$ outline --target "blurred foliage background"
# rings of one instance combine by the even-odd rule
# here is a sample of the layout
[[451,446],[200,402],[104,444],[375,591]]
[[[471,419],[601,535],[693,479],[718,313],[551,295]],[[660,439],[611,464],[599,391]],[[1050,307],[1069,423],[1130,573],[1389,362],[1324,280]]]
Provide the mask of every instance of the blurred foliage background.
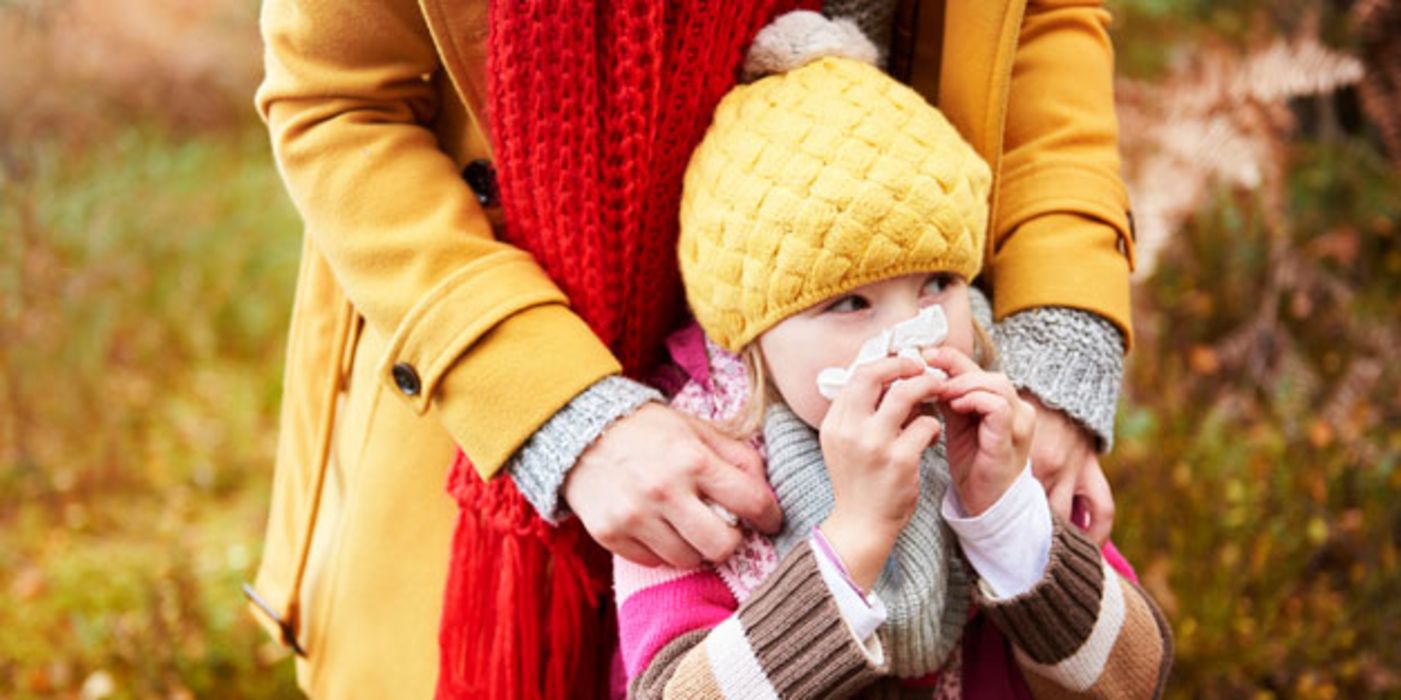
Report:
[[[254,626],[237,588],[256,566],[267,502],[284,337],[301,236],[250,102],[261,64],[254,0],[0,0],[0,530],[0,694],[9,697],[282,697],[296,694],[289,658]],[[1139,229],[1136,327],[1116,450],[1105,461],[1120,505],[1115,537],[1172,619],[1179,649],[1170,692],[1179,697],[1344,697],[1401,695],[1401,583],[1396,555],[1401,542],[1401,218],[1400,11],[1392,0],[1117,0],[1114,10],[1127,176]]]

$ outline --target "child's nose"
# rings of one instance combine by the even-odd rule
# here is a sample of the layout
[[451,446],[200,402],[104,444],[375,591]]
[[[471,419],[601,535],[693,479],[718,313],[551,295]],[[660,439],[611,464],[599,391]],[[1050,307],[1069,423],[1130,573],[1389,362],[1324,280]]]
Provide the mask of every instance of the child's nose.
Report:
[[891,306],[887,325],[892,325],[913,318],[918,315],[921,310],[926,304],[918,296],[913,296],[907,299],[903,298]]

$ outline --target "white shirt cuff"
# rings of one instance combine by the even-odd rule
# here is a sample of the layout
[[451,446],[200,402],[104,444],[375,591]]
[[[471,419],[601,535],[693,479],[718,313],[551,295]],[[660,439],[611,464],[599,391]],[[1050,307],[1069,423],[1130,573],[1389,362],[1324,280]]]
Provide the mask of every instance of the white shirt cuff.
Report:
[[957,537],[966,556],[995,599],[1012,598],[1029,590],[1037,584],[1044,575],[1048,561],[1053,532],[1051,515],[1044,489],[1033,475],[1029,460],[1024,469],[994,505],[975,518],[968,516],[953,486],[947,489],[941,508],[942,515]]
[[820,574],[833,595],[842,616],[860,642],[869,645],[877,628],[887,620],[887,610],[882,601],[874,593],[864,594],[858,590],[845,573],[844,566],[829,547],[823,545],[816,539],[821,536],[814,532],[811,544]]

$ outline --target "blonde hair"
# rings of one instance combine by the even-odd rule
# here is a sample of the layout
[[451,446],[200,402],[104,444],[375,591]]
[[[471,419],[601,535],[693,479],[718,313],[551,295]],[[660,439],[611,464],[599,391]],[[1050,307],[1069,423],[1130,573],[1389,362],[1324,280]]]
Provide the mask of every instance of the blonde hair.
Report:
[[748,381],[749,393],[740,409],[719,426],[725,432],[738,439],[746,440],[757,434],[762,427],[763,418],[771,400],[782,400],[775,389],[771,391],[776,396],[770,397],[770,384],[767,366],[756,338],[741,349],[739,356],[745,367]]
[[[769,405],[774,402],[782,402],[783,398],[771,381],[767,364],[759,345],[759,340],[755,339],[744,346],[739,352],[739,356],[745,367],[750,390],[745,402],[737,412],[719,425],[722,430],[736,439],[746,440],[755,436],[762,429],[764,416]],[[999,361],[995,345],[989,332],[975,316],[970,319],[973,327],[974,351],[974,361],[985,370],[998,369]]]

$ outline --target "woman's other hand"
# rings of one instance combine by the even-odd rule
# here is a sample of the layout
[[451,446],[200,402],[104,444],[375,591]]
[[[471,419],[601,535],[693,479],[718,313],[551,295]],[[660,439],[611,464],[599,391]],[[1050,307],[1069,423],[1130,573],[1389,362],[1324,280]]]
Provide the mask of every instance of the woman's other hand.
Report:
[[1094,542],[1101,545],[1108,539],[1113,525],[1115,506],[1112,491],[1099,463],[1093,437],[1090,433],[1061,411],[1047,407],[1029,392],[1023,392],[1022,397],[1037,409],[1036,430],[1032,445],[1031,456],[1034,473],[1044,486],[1053,513],[1085,530]]

